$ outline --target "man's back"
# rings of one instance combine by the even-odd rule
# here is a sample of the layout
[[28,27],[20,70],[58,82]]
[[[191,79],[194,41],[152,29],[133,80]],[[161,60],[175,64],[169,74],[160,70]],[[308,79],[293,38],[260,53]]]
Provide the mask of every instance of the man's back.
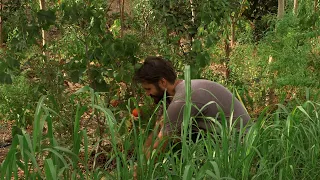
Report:
[[[212,117],[217,118],[221,122],[219,116],[219,112],[218,105],[223,111],[228,121],[232,113],[233,117],[233,121],[240,117],[243,121],[244,125],[249,121],[250,117],[244,107],[239,100],[235,98],[233,94],[227,89],[221,85],[217,83],[207,80],[199,79],[197,80],[191,80],[191,97],[192,103],[191,116],[195,116],[197,120],[197,124],[198,128],[203,129],[207,129],[206,120],[199,116]],[[169,106],[167,110],[168,114],[168,118],[165,129],[170,132],[174,129],[180,131],[183,118],[183,108],[185,104],[185,82],[183,81],[177,85],[175,89],[175,94],[172,101]],[[239,120],[236,126],[238,129],[240,126],[240,121]]]

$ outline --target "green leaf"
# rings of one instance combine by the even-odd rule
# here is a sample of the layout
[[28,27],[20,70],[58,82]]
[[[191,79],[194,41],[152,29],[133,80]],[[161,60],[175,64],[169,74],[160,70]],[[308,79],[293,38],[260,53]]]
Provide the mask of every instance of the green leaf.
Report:
[[25,151],[26,155],[31,159],[33,166],[34,173],[35,172],[40,172],[41,171],[39,166],[36,160],[36,156],[35,155],[30,153],[29,151]]
[[68,166],[67,162],[59,152],[51,148],[45,148],[41,151],[48,151],[52,153],[58,158],[60,159],[63,164],[65,168],[68,168]]
[[56,16],[54,11],[52,10],[41,10],[37,12],[37,15],[38,21],[40,25],[44,30],[48,30],[50,26],[55,24]]
[[221,179],[219,177],[215,175],[212,171],[208,170],[206,170],[206,174],[213,178],[214,179],[218,179],[216,180]]
[[[1,169],[0,174],[1,174],[0,178],[3,179],[10,179],[10,177],[12,173],[12,166],[14,166],[16,161],[14,161],[15,157],[15,154],[18,152],[17,147],[19,140],[18,141],[18,136],[15,136],[12,142],[11,148],[10,149],[1,165]],[[4,178],[5,177],[7,178]]]
[[197,55],[196,60],[197,62],[195,63],[199,64],[200,69],[201,68],[205,67],[208,63],[208,60],[206,54],[200,53],[198,54]]
[[311,120],[313,119],[310,117],[310,116],[305,110],[302,106],[297,106],[298,109],[302,112]]
[[12,80],[11,75],[8,74],[3,72],[0,72],[0,84],[12,84]]
[[86,173],[89,173],[88,164],[87,165],[89,158],[88,146],[89,146],[87,133],[86,130],[82,130],[80,133],[80,134],[83,138],[84,142],[84,152],[85,156],[84,163],[86,169]]
[[13,57],[8,57],[7,60],[8,67],[12,69],[17,69],[21,66],[20,65],[19,59],[18,61],[15,57],[11,56]]
[[74,94],[77,94],[89,91],[92,95],[93,91],[93,89],[92,88],[88,86],[85,86],[75,92]]
[[219,177],[220,180],[220,173],[219,168],[217,163],[213,161],[210,161],[210,162],[214,169],[216,176]]
[[46,98],[46,96],[42,96],[39,101],[37,105],[37,106],[34,118],[33,127],[33,151],[35,152],[40,145],[42,134],[42,132],[44,124],[45,121],[48,116],[46,113],[45,115],[42,109],[44,108],[42,107]]
[[[75,153],[78,157],[80,150],[81,143],[80,128],[80,121],[81,117],[83,114],[87,109],[87,107],[85,106],[80,107],[80,105],[77,105],[76,117],[75,120],[74,124],[73,141],[73,153]],[[73,158],[73,163],[74,167],[76,167],[78,162],[78,158]]]
[[93,89],[97,92],[108,92],[110,88],[109,87],[107,83],[103,80],[100,81],[94,80],[91,85]]
[[59,146],[55,146],[54,149],[58,150],[71,155],[75,158],[79,159],[77,155],[75,154],[70,150],[64,147]]
[[55,180],[57,179],[57,176],[56,169],[51,158],[50,159],[46,159],[45,162],[45,171],[46,179]]
[[83,73],[78,70],[74,70],[72,71],[71,71],[70,75],[71,81],[76,83],[79,82],[80,78],[82,74]]
[[189,165],[188,164],[185,168],[183,175],[183,180],[188,180],[192,179],[193,172],[194,170],[193,166]]
[[13,137],[16,135],[22,135],[22,129],[21,128],[16,126],[12,126],[12,132],[11,130],[12,134],[12,138]]
[[182,128],[183,126],[182,133],[182,154],[184,158],[188,159],[188,150],[187,139],[188,131],[190,126],[191,120],[191,109],[192,105],[191,96],[191,83],[190,70],[190,66],[186,64],[184,72],[185,80],[185,102],[186,102],[183,111],[183,117]]

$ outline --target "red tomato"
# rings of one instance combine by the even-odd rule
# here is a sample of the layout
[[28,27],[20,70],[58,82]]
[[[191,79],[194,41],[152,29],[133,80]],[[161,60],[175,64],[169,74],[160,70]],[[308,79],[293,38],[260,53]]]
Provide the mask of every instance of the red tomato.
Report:
[[132,110],[132,114],[134,117],[138,117],[139,115],[140,110],[136,109],[134,109]]

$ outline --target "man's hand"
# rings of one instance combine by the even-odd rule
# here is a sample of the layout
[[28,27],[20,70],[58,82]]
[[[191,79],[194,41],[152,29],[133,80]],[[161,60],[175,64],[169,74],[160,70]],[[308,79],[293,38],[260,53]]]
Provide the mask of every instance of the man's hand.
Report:
[[[163,118],[162,118],[156,122],[154,130],[156,130],[150,134],[145,143],[144,148],[144,152],[147,159],[149,159],[151,155],[151,153],[154,149],[158,149],[160,144],[161,144],[164,139],[164,129]],[[167,144],[167,139],[162,145],[160,151],[160,152],[164,150]],[[152,148],[151,146],[152,144]]]
[[138,176],[137,170],[138,172],[137,168],[137,164],[135,164],[134,167],[133,171],[134,171],[133,175],[133,179],[136,180],[137,180]]

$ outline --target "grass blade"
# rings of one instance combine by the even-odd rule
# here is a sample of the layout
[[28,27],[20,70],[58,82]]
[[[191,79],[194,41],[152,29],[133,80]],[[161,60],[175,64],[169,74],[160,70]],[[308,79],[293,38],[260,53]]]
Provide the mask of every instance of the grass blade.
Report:
[[44,166],[45,171],[46,179],[55,180],[57,179],[57,176],[56,169],[51,158],[50,159],[46,159],[45,162],[45,168]]
[[44,103],[44,99],[45,101],[46,96],[42,96],[39,101],[37,105],[37,107],[35,113],[33,125],[33,143],[33,151],[34,153],[39,146],[40,148],[40,142],[42,134],[42,130],[44,123],[45,118],[42,118],[43,111],[42,110],[42,106]]
[[188,147],[187,142],[188,128],[190,123],[191,107],[191,81],[190,70],[190,66],[186,65],[185,68],[184,74],[185,76],[185,93],[186,91],[185,100],[185,104],[183,114],[183,121],[182,128],[183,128],[181,132],[182,132],[182,159],[188,159],[188,152],[187,154]]
[[183,175],[183,179],[182,177],[183,180],[188,180],[192,179],[192,175],[193,175],[194,168],[189,164],[190,165],[186,165],[185,168]]

